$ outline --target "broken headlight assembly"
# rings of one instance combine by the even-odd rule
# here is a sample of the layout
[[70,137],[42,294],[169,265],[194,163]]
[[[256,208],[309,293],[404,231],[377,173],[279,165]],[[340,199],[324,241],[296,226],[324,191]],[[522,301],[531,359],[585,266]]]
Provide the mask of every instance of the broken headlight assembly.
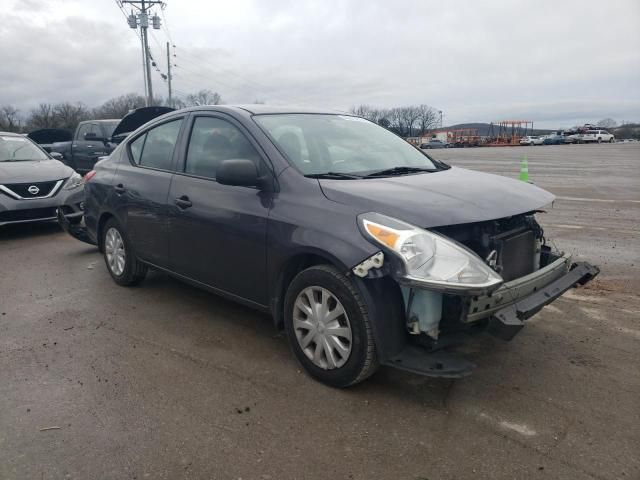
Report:
[[473,292],[493,290],[503,283],[502,277],[488,266],[479,256],[459,243],[437,234],[387,216],[376,213],[367,213],[358,216],[358,222],[363,235],[369,240],[391,253],[402,262],[404,272],[399,275],[399,281],[428,289],[459,292]]

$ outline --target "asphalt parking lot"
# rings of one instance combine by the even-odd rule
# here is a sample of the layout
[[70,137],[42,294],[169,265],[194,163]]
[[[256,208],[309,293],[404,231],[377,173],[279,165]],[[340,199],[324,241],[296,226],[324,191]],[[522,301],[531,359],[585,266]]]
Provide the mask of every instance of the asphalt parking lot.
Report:
[[554,206],[540,216],[547,237],[561,247],[601,266],[601,276],[586,288],[571,291],[540,312],[510,344],[485,337],[466,349],[479,366],[471,377],[460,380],[437,380],[383,368],[367,382],[347,390],[333,390],[309,379],[296,364],[283,337],[266,317],[155,272],[139,288],[120,288],[110,279],[98,250],[73,239],[51,224],[0,228],[0,479],[309,479],[504,479],[527,478],[640,479],[640,145],[628,144],[434,150],[431,154],[454,165],[516,177],[522,155],[527,154],[531,180],[557,195]]

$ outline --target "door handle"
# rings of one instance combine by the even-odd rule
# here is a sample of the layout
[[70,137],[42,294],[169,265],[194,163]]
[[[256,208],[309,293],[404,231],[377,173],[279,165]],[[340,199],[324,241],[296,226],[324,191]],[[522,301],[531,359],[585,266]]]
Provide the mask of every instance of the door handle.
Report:
[[184,210],[192,206],[192,202],[190,201],[188,196],[184,195],[180,197],[175,199],[174,202],[178,207]]
[[114,187],[115,192],[120,195],[124,193],[125,191],[125,189],[123,185],[121,184],[119,184]]

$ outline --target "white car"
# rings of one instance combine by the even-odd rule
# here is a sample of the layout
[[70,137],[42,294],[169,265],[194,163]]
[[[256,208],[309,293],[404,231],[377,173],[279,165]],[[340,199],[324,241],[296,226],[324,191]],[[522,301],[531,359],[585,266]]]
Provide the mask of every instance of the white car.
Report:
[[544,140],[544,138],[540,136],[525,136],[519,141],[520,145],[528,145],[532,146],[537,145],[542,145]]
[[578,140],[579,143],[600,143],[605,142],[610,143],[614,143],[615,139],[614,135],[610,133],[605,130],[588,130],[586,133],[582,134]]

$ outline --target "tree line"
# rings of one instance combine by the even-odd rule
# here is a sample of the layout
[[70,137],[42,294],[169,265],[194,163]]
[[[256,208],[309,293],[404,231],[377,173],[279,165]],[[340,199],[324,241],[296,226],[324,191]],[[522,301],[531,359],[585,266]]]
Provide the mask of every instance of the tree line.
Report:
[[[124,117],[130,110],[142,107],[146,104],[145,97],[135,93],[131,93],[110,99],[99,106],[92,108],[81,102],[41,103],[36,107],[24,113],[12,105],[0,105],[0,131],[7,131],[19,133],[24,133],[43,128],[57,128],[75,130],[78,123],[85,120],[106,119],[119,119]],[[184,108],[188,106],[222,104],[222,98],[219,93],[206,89],[173,100],[170,106],[166,98],[156,98],[153,103],[157,106],[169,106],[175,108]]]
[[435,128],[440,127],[441,116],[439,111],[425,104],[388,108],[379,108],[366,105],[361,105],[351,108],[351,113],[360,116],[391,130],[401,136],[406,137],[422,136]]

